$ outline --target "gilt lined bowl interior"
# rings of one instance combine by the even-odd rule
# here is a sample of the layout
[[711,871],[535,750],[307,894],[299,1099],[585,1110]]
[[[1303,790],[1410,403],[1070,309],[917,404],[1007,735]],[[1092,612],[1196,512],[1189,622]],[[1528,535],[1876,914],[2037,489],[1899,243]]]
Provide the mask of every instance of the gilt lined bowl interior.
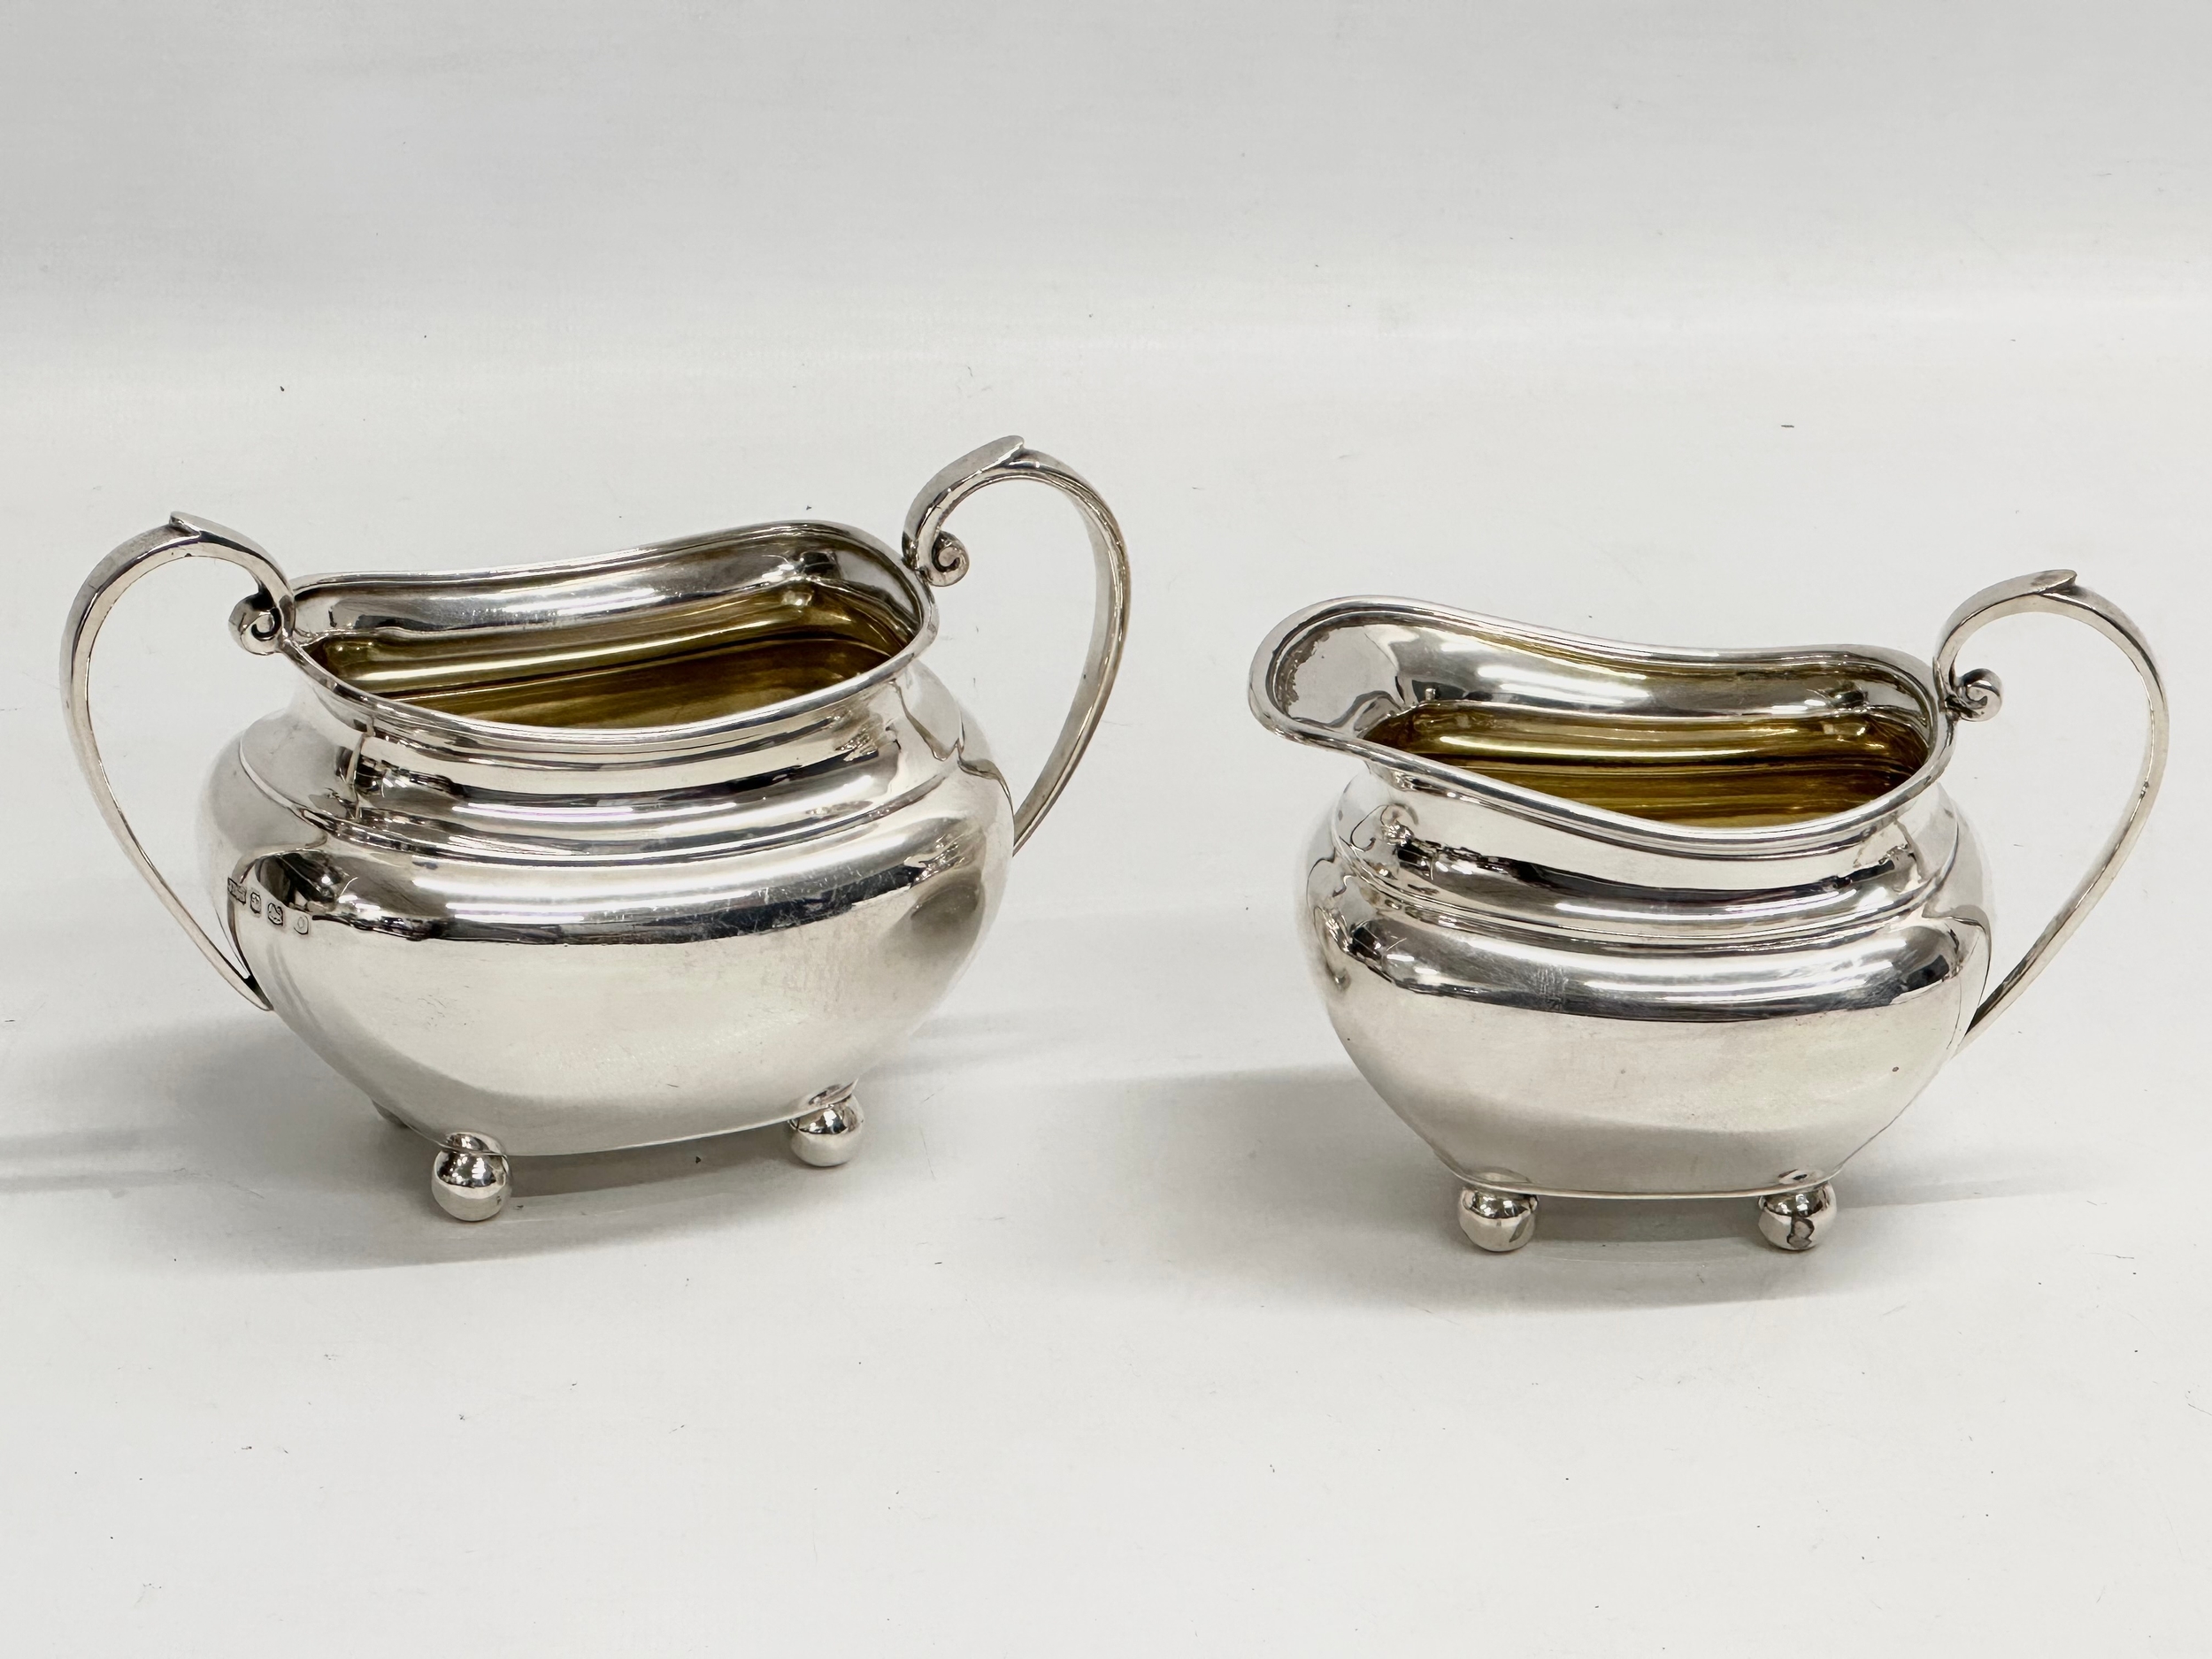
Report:
[[1560,800],[1671,826],[1710,829],[1787,826],[1853,810],[1905,786],[1929,764],[1939,719],[1916,664],[1887,654],[1835,649],[1723,654],[1637,648],[1528,630],[1480,617],[1389,601],[1343,601],[1287,624],[1255,689],[1292,734],[1326,743],[1390,750]]
[[1364,733],[1371,741],[1527,788],[1615,812],[1683,826],[1724,827],[1786,824],[1847,810],[1883,795],[1909,779],[1927,759],[1927,744],[1912,721],[1891,710],[1742,717],[1523,709],[1455,700],[1429,703],[1386,719]]
[[625,730],[671,726],[737,717],[861,680],[914,642],[927,617],[914,586],[884,549],[831,526],[795,526],[723,533],[581,565],[458,577],[334,579],[301,590],[298,621],[305,654],[329,674],[362,693],[471,720],[543,728]]

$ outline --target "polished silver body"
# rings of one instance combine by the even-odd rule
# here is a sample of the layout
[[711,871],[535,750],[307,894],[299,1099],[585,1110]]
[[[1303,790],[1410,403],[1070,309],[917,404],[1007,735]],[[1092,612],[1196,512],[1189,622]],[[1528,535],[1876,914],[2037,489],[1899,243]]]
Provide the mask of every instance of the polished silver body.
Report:
[[[1252,708],[1271,729],[1363,763],[1314,836],[1298,890],[1310,956],[1336,1032],[1369,1082],[1470,1187],[1462,1226],[1486,1249],[1517,1248],[1533,1227],[1520,1204],[1542,1195],[1776,1197],[1761,1225],[1783,1248],[1807,1248],[1834,1208],[1825,1181],[1899,1114],[1974,1030],[2018,994],[2102,891],[2139,831],[2164,764],[2166,708],[2149,653],[2126,617],[2059,571],[1987,589],[1954,615],[1933,668],[1895,652],[1841,648],[1725,653],[1619,646],[1407,601],[1340,599],[1292,617],[1261,648],[1251,677]],[[2061,915],[1989,997],[1990,907],[1975,839],[1940,784],[1958,723],[1995,711],[1994,676],[1956,672],[1957,649],[1984,622],[2031,609],[2085,619],[2120,646],[2141,672],[2152,710],[2141,773],[2120,827]],[[1851,810],[1767,827],[1694,827],[1586,806],[1366,740],[1382,720],[1435,700],[1615,714],[1723,718],[1878,707],[1909,721],[1926,741],[1926,761],[1902,784]]]
[[[69,711],[86,772],[119,840],[211,961],[392,1116],[442,1144],[439,1202],[468,1217],[504,1194],[506,1156],[610,1150],[789,1121],[806,1162],[841,1164],[860,1139],[851,1086],[926,1015],[964,967],[991,923],[1013,854],[1060,792],[1097,722],[1122,649],[1127,601],[1126,557],[1112,515],[1075,473],[1010,438],[963,458],[926,486],[910,516],[903,557],[860,532],[819,522],[756,526],[568,564],[430,576],[336,576],[288,584],[265,553],[234,532],[182,517],[119,548],[85,584],[63,648]],[[745,713],[681,726],[603,729],[492,724],[372,695],[328,671],[308,648],[335,635],[549,628],[718,595],[826,581],[862,594],[899,622],[904,646],[866,673]],[[230,559],[257,580],[233,623],[248,649],[283,654],[300,672],[291,706],[256,724],[219,757],[202,801],[205,875],[223,918],[220,941],[203,934],[145,857],[108,790],[91,730],[88,673],[99,623],[130,583],[163,563],[192,554]],[[933,588],[958,579],[966,557],[944,520],[974,489],[1012,478],[1051,483],[1081,508],[1097,560],[1099,617],[1077,700],[1042,777],[1018,809],[973,723],[923,660],[937,625]]]

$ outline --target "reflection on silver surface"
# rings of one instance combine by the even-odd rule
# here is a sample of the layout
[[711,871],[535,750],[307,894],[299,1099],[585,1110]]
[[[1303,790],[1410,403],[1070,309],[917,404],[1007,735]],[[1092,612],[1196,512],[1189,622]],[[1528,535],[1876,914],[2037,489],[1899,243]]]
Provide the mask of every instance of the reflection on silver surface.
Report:
[[[948,989],[989,926],[1012,853],[1056,798],[1097,725],[1125,636],[1128,572],[1118,526],[1087,482],[1012,438],[979,449],[940,474],[917,500],[905,559],[860,531],[812,521],[749,526],[565,564],[419,576],[344,575],[289,584],[267,554],[237,534],[183,516],[120,547],[86,581],[64,638],[65,701],[85,774],[124,849],[208,958],[250,1001],[274,1010],[387,1114],[439,1143],[432,1190],[449,1212],[481,1219],[505,1196],[508,1156],[615,1149],[793,1120],[808,1163],[843,1163],[861,1138],[852,1086]],[[109,790],[90,720],[89,666],[100,625],[124,591],[161,565],[192,555],[238,563],[257,585],[230,621],[246,649],[283,656],[300,673],[291,708],[257,722],[219,757],[201,805],[205,871],[225,922],[220,941],[201,932],[144,854]],[[949,513],[978,488],[1019,478],[1053,484],[1081,510],[1098,566],[1099,617],[1074,706],[1041,778],[1017,810],[978,730],[921,659],[935,632]]]
[[[2162,772],[2168,717],[2155,666],[2129,619],[2062,571],[1988,588],[1955,613],[1932,669],[1893,651],[1831,647],[1760,652],[1626,647],[1408,601],[1335,600],[1292,617],[1263,644],[1251,672],[1252,709],[1271,730],[1363,762],[1315,835],[1299,891],[1310,958],[1336,1031],[1368,1080],[1469,1187],[1462,1224],[1484,1248],[1518,1248],[1534,1217],[1502,1244],[1503,1196],[1775,1196],[1760,1224],[1789,1248],[1809,1248],[1833,1204],[1825,1180],[1903,1109],[1966,1038],[2015,996],[2082,919],[2139,835]],[[1986,1001],[1990,924],[1976,843],[1940,786],[1957,723],[1995,711],[1995,677],[1955,668],[1959,645],[1985,622],[2031,609],[2078,617],[2113,640],[2139,671],[2151,710],[2142,768],[2119,828],[2061,913]]]

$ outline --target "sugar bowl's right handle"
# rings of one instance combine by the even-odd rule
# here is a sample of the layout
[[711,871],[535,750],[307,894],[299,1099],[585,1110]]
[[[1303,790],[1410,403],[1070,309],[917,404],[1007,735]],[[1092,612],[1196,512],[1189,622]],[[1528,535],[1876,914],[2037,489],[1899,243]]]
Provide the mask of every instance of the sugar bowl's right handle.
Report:
[[1062,792],[1093,735],[1111,690],[1125,641],[1130,587],[1125,545],[1114,514],[1087,481],[1063,463],[1027,448],[1020,437],[1008,437],[974,450],[944,468],[925,486],[908,511],[903,532],[903,555],[907,565],[933,587],[950,586],[967,573],[968,550],[945,525],[955,509],[977,490],[1007,480],[1029,480],[1052,486],[1071,498],[1083,516],[1096,568],[1096,593],[1093,630],[1072,705],[1040,775],[1014,813],[1015,849],[1018,852]]
[[2078,585],[2073,572],[2058,569],[1993,585],[1970,598],[1949,618],[1932,667],[1936,684],[1952,714],[1964,721],[1993,717],[2001,703],[2001,686],[1990,670],[1956,671],[1959,650],[1968,638],[1988,622],[2034,611],[2069,616],[2098,630],[2127,657],[2141,678],[2148,709],[2146,739],[2137,780],[2117,826],[2090,868],[2040,935],[1977,1010],[1967,1028],[1968,1041],[2022,993],[2080,924],[2109,886],[2141,833],[2162,778],[2169,744],[2169,710],[2161,676],[2146,641],[2126,614],[2099,595]]

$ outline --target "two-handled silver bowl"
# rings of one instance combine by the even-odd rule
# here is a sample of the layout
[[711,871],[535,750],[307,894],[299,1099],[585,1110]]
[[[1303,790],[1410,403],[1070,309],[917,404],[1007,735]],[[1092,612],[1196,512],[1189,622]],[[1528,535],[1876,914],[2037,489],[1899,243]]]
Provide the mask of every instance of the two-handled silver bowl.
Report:
[[[449,1214],[473,1220],[496,1214],[510,1187],[509,1156],[610,1150],[787,1122],[798,1156],[818,1166],[846,1162],[863,1129],[854,1086],[946,993],[987,929],[1015,853],[1058,796],[1099,721],[1124,647],[1129,582],[1121,532],[1098,494],[1068,467],[1009,438],[957,460],[925,487],[906,519],[903,557],[857,529],[790,521],[708,534],[577,562],[427,575],[342,574],[293,582],[247,537],[183,515],[122,545],[91,573],[73,608],[62,650],[65,696],[77,752],[111,828],[214,967],[253,1004],[272,1010],[388,1116],[435,1142],[432,1191]],[[222,752],[201,800],[204,859],[221,937],[205,933],[148,859],[108,786],[90,718],[89,666],[104,618],[141,577],[187,556],[229,560],[257,585],[231,617],[237,641],[298,671],[295,698]],[[923,660],[938,626],[933,588],[959,580],[968,557],[946,519],[976,489],[1022,478],[1055,486],[1081,510],[1096,561],[1097,618],[1074,703],[1039,780],[1017,807],[975,725]]]

